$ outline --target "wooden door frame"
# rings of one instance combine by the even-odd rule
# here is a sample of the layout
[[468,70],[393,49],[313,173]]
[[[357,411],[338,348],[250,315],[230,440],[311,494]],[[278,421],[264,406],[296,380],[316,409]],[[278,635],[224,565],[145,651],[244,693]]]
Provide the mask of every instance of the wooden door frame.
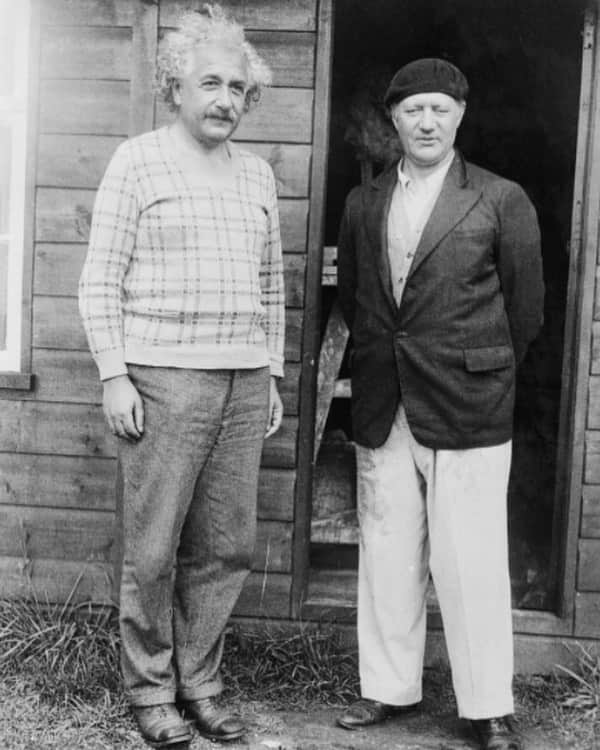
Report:
[[295,494],[294,531],[292,560],[291,616],[295,619],[299,618],[308,582],[314,463],[313,455],[318,355],[320,343],[321,287],[330,118],[331,71],[333,48],[333,0],[318,0],[313,117],[313,132],[310,177],[310,195],[307,258],[305,282],[305,300],[301,366],[297,472]]
[[590,0],[584,19],[581,83],[571,234],[562,380],[562,394],[560,415],[553,543],[556,547],[555,571],[557,584],[557,617],[569,632],[575,631],[577,557],[585,467],[585,450],[595,293],[595,284],[598,244],[598,227],[600,219],[600,23],[600,0]]
[[[600,218],[600,22],[600,0],[590,0],[584,19],[582,62],[566,310],[553,529],[553,579],[556,583],[555,611],[513,610],[514,633],[565,636],[574,634],[577,562],[582,493],[584,481],[585,442],[597,255]],[[305,324],[303,334],[298,470],[295,497],[295,526],[293,552],[292,618],[299,619],[308,579],[312,499],[314,424],[316,408],[316,388],[319,335],[322,252],[330,113],[331,71],[333,44],[334,0],[319,0],[311,176],[311,192],[306,290]],[[433,627],[442,625],[433,617]]]

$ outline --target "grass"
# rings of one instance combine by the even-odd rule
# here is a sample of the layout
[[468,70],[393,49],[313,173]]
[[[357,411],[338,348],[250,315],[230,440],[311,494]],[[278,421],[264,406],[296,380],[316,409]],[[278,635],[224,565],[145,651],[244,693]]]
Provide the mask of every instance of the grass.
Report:
[[315,703],[328,706],[339,706],[349,703],[358,696],[359,687],[356,655],[348,651],[335,629],[304,628],[291,635],[267,629],[256,632],[245,633],[234,627],[228,634],[228,643],[223,668],[227,692],[231,697],[243,699],[251,693],[259,701],[267,701],[289,709],[305,710]]
[[570,668],[559,665],[553,674],[545,676],[539,675],[516,679],[515,689],[517,701],[529,721],[549,731],[563,742],[565,748],[597,750],[600,746],[600,655],[596,650],[577,644],[568,647],[576,667]]
[[[70,603],[60,606],[21,600],[0,602],[0,746],[5,750],[114,750],[139,750],[146,747],[136,733],[121,691],[118,666],[118,627],[113,613]],[[335,628],[303,628],[292,633],[266,628],[249,632],[234,627],[229,630],[223,667],[227,699],[243,706],[256,733],[286,731],[277,722],[277,710],[309,712],[319,707],[344,705],[359,695],[356,654],[348,650]],[[554,675],[518,678],[515,687],[524,727],[536,726],[573,750],[590,750],[600,747],[600,655],[577,645],[573,654],[577,665],[574,669],[560,668]],[[447,670],[425,670],[425,709],[429,715],[454,712],[454,700]],[[195,739],[194,750],[212,746]]]
[[27,676],[42,700],[50,700],[56,703],[75,701],[94,701],[99,697],[118,690],[118,637],[116,624],[110,611],[93,610],[90,606],[54,605],[41,606],[37,600],[5,602],[0,603],[0,667],[5,676],[16,675]]

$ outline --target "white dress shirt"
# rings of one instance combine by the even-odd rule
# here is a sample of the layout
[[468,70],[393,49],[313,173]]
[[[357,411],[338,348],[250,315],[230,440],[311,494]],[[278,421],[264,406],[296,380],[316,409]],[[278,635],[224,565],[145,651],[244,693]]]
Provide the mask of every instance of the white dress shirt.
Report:
[[388,251],[395,301],[399,305],[410,268],[423,231],[439,195],[445,178],[454,157],[453,149],[438,166],[435,170],[425,176],[413,177],[408,171],[403,159],[397,164],[398,180],[394,189],[388,217]]

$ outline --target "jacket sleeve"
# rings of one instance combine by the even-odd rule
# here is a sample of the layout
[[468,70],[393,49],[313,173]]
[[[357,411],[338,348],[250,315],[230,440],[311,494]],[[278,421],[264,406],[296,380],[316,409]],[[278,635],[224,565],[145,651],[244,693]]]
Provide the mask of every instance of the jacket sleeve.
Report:
[[355,302],[357,275],[356,270],[355,239],[350,219],[350,196],[346,202],[339,233],[337,253],[338,275],[338,297],[344,319],[350,331],[352,331],[355,313]]
[[497,261],[503,296],[511,332],[513,347],[517,364],[523,360],[529,345],[539,332],[543,322],[544,289],[540,234],[536,212],[524,190],[512,182],[510,187],[503,196],[499,211],[500,227]]

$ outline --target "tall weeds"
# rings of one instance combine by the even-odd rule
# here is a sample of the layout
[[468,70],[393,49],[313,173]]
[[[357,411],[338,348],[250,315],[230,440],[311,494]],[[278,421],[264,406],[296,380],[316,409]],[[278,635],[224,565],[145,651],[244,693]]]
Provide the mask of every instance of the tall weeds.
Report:
[[110,610],[95,610],[89,605],[75,605],[69,602],[60,606],[33,599],[0,602],[0,671],[6,676],[14,675],[25,676],[39,693],[40,699],[54,702],[95,700],[106,691],[116,690],[118,686],[118,636]]
[[264,627],[255,632],[245,633],[234,627],[228,634],[224,663],[228,692],[233,696],[253,695],[255,700],[266,700],[284,704],[289,708],[305,706],[310,703],[319,702],[325,705],[339,705],[347,703],[358,696],[359,687],[356,655],[348,650],[335,628],[325,629],[305,626],[290,634]]
[[576,661],[576,669],[570,669],[563,666],[557,668],[568,677],[571,683],[568,690],[561,703],[566,708],[583,712],[586,717],[594,721],[600,721],[600,655],[598,651],[578,643],[573,647],[568,647]]

